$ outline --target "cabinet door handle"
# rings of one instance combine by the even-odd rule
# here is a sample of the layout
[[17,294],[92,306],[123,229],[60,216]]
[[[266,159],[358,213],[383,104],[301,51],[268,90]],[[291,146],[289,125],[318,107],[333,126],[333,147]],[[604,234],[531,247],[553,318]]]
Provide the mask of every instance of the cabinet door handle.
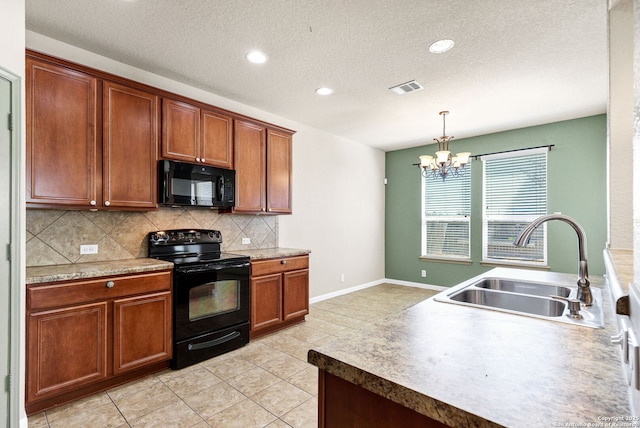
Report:
[[110,204],[111,206],[110,201],[105,201],[105,206],[110,206]]
[[107,281],[106,286],[108,288],[113,288],[115,286],[115,282],[113,281]]
[[201,160],[198,156],[196,159],[196,162],[200,162]]
[[94,206],[96,205],[96,201],[95,200],[91,200],[90,203],[90,205]]

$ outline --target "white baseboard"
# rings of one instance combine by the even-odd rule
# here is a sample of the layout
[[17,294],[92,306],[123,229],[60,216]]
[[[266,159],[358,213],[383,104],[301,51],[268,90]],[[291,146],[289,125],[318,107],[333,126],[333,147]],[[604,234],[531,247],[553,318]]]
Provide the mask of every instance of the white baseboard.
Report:
[[344,289],[314,297],[310,299],[310,304],[316,303],[325,300],[368,288],[374,286],[386,283],[391,284],[398,285],[428,289],[436,291],[442,291],[450,288],[448,287],[405,281],[400,280],[383,278],[375,281]]

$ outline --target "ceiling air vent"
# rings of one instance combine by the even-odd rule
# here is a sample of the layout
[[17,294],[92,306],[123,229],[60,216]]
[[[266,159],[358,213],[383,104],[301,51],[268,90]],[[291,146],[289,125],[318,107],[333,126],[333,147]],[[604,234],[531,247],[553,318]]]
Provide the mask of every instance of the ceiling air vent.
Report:
[[400,95],[424,89],[422,85],[416,81],[413,80],[388,88],[393,92]]

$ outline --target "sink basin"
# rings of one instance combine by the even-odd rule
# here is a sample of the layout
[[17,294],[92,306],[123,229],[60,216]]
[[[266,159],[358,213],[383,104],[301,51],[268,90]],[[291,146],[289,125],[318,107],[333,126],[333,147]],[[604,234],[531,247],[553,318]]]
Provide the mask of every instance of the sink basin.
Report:
[[496,292],[483,289],[465,289],[460,292],[451,296],[451,299],[455,301],[493,307],[513,311],[549,317],[558,317],[563,315],[566,306],[564,302],[543,298],[517,294]]
[[557,296],[574,299],[577,295],[577,287],[568,287],[550,284],[504,278],[487,277],[468,284],[463,283],[437,295],[433,299],[439,302],[449,303],[482,309],[486,309],[559,322],[596,328],[604,328],[602,309],[602,291],[598,288],[591,288],[595,303],[591,306],[581,306],[578,318],[571,316],[566,301],[550,297]]
[[514,293],[548,297],[549,296],[553,295],[565,297],[569,297],[571,290],[571,288],[541,283],[529,282],[512,280],[500,278],[485,278],[473,285],[476,287],[487,289],[506,291]]

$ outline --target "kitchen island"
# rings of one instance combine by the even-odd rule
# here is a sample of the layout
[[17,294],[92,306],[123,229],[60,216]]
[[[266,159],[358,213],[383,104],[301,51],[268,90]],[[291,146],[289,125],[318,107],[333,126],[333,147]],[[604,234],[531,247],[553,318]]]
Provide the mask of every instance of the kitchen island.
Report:
[[[631,417],[627,383],[621,366],[619,347],[611,344],[610,336],[617,331],[608,293],[603,289],[604,330],[434,301],[430,298],[365,330],[310,350],[307,360],[320,369],[319,402],[319,427],[331,427],[346,423],[352,424],[372,418],[380,426],[408,426],[407,416],[422,426],[468,426],[483,427],[506,426],[604,426],[614,418]],[[480,276],[494,276],[575,286],[576,275],[526,270],[498,268]],[[595,277],[590,279],[593,287],[605,288],[606,284],[603,277]]]

